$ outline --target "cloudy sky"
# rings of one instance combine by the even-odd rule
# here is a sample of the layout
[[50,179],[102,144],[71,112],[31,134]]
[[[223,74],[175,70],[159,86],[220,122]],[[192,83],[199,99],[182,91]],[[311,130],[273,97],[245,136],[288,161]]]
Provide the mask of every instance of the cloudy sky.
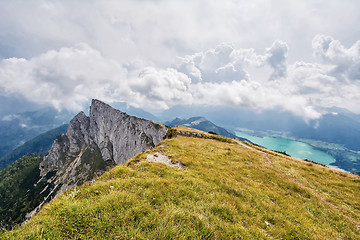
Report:
[[82,110],[93,97],[109,102],[124,101],[131,105],[152,111],[169,108],[177,104],[231,105],[259,110],[268,109],[279,109],[291,112],[306,119],[318,119],[326,108],[334,106],[346,108],[360,114],[360,0],[311,0],[297,1],[275,0],[254,0],[250,1],[234,0],[197,0],[193,1],[143,0],[102,1],[62,0],[1,0],[0,5],[0,99],[4,104],[0,108],[10,107],[15,111],[26,105],[50,105],[59,109]]

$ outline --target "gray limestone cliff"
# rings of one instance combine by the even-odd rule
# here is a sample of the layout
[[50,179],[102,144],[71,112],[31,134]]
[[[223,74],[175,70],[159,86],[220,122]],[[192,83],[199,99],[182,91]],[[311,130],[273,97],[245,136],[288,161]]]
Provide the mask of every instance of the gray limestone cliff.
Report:
[[[48,201],[55,196],[74,186],[78,186],[93,179],[106,171],[112,166],[122,164],[137,154],[153,147],[165,138],[168,128],[160,124],[147,120],[131,116],[112,107],[98,100],[92,100],[89,116],[87,116],[82,112],[76,115],[70,122],[66,133],[61,135],[56,138],[51,148],[40,164],[40,173],[42,180],[47,182],[46,186],[43,191],[49,192],[43,203]],[[41,208],[41,205],[27,217],[30,217]]]

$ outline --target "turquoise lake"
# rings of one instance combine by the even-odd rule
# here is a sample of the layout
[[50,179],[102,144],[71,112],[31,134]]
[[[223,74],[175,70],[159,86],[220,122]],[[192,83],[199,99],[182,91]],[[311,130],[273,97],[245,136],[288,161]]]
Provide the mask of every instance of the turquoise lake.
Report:
[[324,165],[328,165],[335,162],[335,158],[327,153],[320,150],[314,148],[310,145],[302,142],[291,140],[281,138],[269,137],[259,137],[247,134],[247,133],[240,132],[236,131],[236,136],[248,139],[249,140],[254,143],[264,147],[268,149],[283,152],[285,151],[288,154],[294,157],[302,159],[307,159]]

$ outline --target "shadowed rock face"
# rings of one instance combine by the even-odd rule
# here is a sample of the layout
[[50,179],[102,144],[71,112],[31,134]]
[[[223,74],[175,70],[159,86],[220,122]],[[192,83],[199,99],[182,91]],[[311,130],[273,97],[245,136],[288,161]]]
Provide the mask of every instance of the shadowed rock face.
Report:
[[165,137],[168,129],[164,126],[151,121],[131,116],[112,107],[98,100],[93,100],[90,109],[90,113],[88,117],[82,112],[76,115],[70,122],[66,133],[56,138],[49,152],[40,164],[40,172],[42,179],[48,182],[47,188],[51,188],[52,190],[46,200],[50,200],[53,197],[63,192],[68,188],[80,185],[93,179],[107,170],[111,166],[125,163],[129,159],[139,153],[153,147]]

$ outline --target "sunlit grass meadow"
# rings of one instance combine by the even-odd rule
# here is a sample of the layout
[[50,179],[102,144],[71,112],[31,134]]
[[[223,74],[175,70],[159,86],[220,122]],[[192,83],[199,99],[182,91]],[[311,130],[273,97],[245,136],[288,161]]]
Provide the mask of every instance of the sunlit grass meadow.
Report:
[[[45,206],[39,214],[26,224],[0,236],[5,239],[360,239],[360,180],[357,176],[340,172],[315,164],[299,160],[269,151],[259,151],[255,149],[249,149],[232,141],[223,141],[219,139],[208,139],[179,136],[172,139],[166,139],[153,149],[138,155],[124,165],[117,166],[93,182],[67,191],[58,198]],[[160,163],[150,163],[146,161],[147,154],[156,154],[156,151],[165,155],[175,162],[180,160],[184,165],[183,169],[169,167]]]

